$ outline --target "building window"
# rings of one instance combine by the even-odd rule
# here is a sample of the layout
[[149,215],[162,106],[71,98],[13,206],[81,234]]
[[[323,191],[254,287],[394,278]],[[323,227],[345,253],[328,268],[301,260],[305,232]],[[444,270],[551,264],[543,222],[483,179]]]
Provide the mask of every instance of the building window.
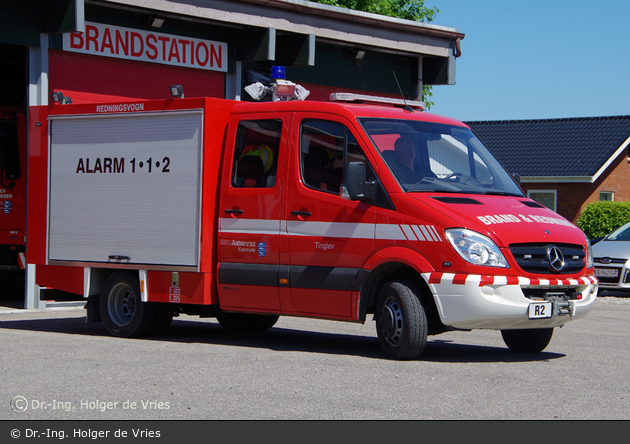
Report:
[[599,196],[599,201],[609,201],[613,202],[614,200],[614,192],[606,191],[600,191]]
[[528,190],[528,197],[554,211],[556,211],[557,191],[555,190]]

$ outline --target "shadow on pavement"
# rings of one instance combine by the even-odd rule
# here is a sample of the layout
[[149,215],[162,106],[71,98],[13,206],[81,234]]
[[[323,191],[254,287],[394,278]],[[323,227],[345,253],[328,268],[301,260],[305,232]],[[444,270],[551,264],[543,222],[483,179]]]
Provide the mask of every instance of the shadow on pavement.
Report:
[[[315,353],[355,356],[376,359],[385,359],[375,337],[358,335],[320,332],[277,327],[262,332],[244,333],[227,332],[218,323],[174,320],[169,329],[164,335],[157,337],[134,339],[123,339],[111,337],[112,340],[156,341],[178,343],[196,343],[225,346],[256,348],[283,351]],[[485,362],[526,362],[545,361],[561,358],[564,354],[545,352],[534,354],[515,354],[505,347],[470,345],[462,344],[436,337],[429,337],[425,350],[419,361],[438,362],[480,363]],[[85,323],[85,317],[0,321],[0,329],[22,330],[88,336],[110,336],[101,323]]]

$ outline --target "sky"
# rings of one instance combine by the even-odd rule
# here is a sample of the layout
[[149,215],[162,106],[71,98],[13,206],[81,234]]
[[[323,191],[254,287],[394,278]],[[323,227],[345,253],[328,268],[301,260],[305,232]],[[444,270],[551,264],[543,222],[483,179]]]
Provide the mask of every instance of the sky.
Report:
[[432,112],[465,121],[476,120],[509,120],[630,115],[630,0],[425,0],[425,6],[440,9],[432,24],[459,29],[466,36],[461,42],[462,56],[456,60],[456,85],[433,86]]

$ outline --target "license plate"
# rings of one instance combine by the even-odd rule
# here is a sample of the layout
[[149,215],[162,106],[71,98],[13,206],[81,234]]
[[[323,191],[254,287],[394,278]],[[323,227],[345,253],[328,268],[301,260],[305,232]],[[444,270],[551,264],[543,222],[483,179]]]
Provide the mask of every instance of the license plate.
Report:
[[528,310],[529,319],[539,319],[548,318],[552,317],[552,302],[541,302],[539,303],[531,303],[529,306],[529,312]]
[[614,278],[618,277],[618,270],[616,269],[599,268],[595,268],[594,272],[595,276],[602,277],[614,277]]

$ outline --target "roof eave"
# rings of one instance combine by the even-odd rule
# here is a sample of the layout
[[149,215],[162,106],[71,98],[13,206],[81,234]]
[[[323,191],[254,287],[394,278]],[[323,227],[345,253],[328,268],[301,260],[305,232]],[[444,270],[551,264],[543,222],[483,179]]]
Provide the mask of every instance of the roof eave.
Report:
[[618,157],[622,153],[627,150],[627,149],[630,144],[630,135],[619,147],[607,160],[599,169],[595,174],[593,182],[597,180],[604,172]]
[[241,0],[246,2],[260,4],[284,9],[288,9],[306,12],[306,13],[338,18],[342,20],[366,23],[366,24],[405,30],[422,34],[432,35],[438,37],[453,39],[464,39],[465,35],[456,28],[448,27],[410,20],[403,19],[376,14],[340,7],[300,0]]
[[521,176],[521,183],[594,183],[596,179],[595,180],[595,176]]
[[[306,35],[314,35],[317,39],[339,42],[358,47],[375,48],[400,54],[420,56],[447,57],[462,55],[458,43],[466,35],[457,29],[414,21],[395,18],[300,0],[188,0],[184,2],[176,0],[84,0],[89,3],[110,4],[119,7],[139,8],[144,9],[149,8],[164,14],[172,14],[202,20],[206,20],[252,28],[272,28],[278,31]],[[268,14],[260,13],[266,9]]]

